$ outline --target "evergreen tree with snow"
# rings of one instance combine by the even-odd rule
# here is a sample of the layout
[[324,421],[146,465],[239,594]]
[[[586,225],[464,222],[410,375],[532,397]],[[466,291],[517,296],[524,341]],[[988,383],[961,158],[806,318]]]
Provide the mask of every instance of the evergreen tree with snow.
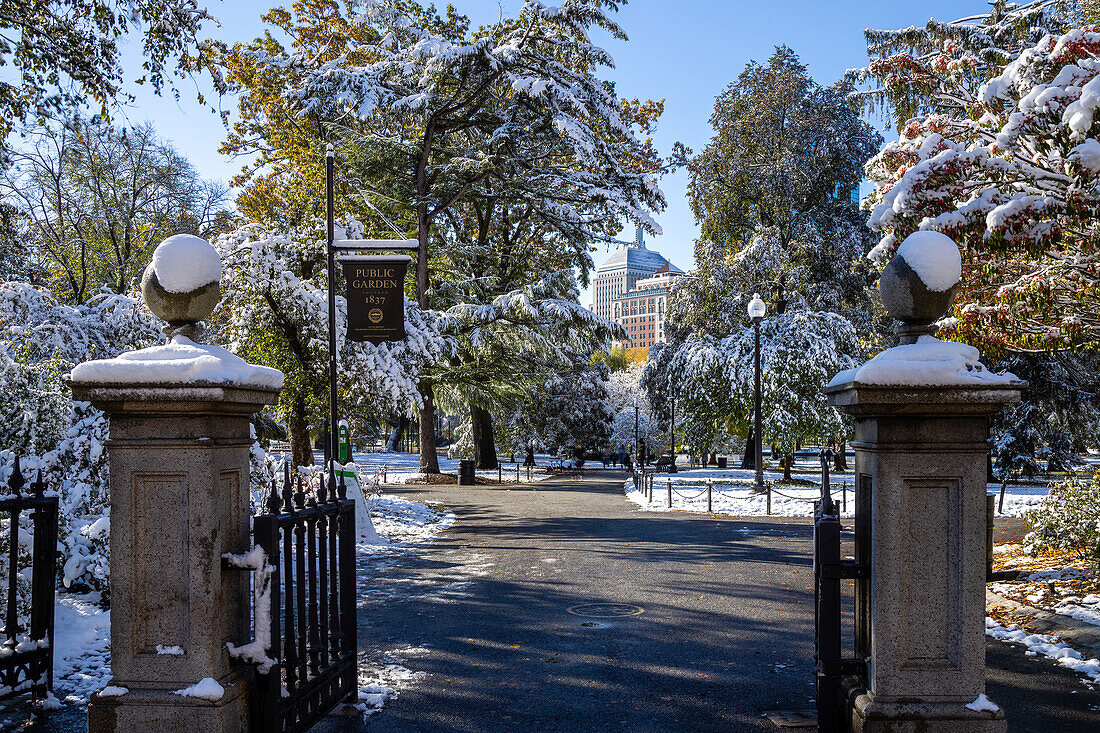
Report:
[[764,436],[787,458],[799,442],[821,441],[846,429],[820,393],[830,378],[853,359],[884,340],[883,317],[871,294],[875,274],[864,258],[873,243],[850,194],[858,187],[864,161],[876,151],[882,139],[860,119],[858,107],[848,99],[848,86],[823,87],[815,83],[790,48],[779,47],[766,63],[752,62],[717,99],[711,121],[716,134],[698,156],[680,146],[677,157],[689,167],[691,202],[703,232],[696,245],[697,271],[677,284],[669,308],[670,345],[652,351],[644,382],[658,407],[670,404],[669,385],[676,384],[684,437],[702,449],[739,446],[750,430],[753,396],[753,333],[744,310],[754,291],[770,302],[770,314],[761,325],[763,379]]
[[[325,12],[275,10],[265,17],[291,37],[294,46],[286,50],[270,36],[232,48],[212,44],[215,70],[225,89],[247,91],[241,102],[242,115],[226,144],[226,150],[261,153],[241,182],[250,184],[240,202],[243,212],[298,217],[293,226],[308,218],[309,190],[303,181],[315,180],[322,141],[336,141],[340,159],[348,164],[339,199],[362,221],[378,221],[367,209],[373,206],[416,233],[419,243],[413,298],[422,312],[464,304],[448,298],[447,274],[455,265],[442,259],[455,244],[470,244],[467,216],[499,194],[517,216],[551,235],[550,243],[570,254],[569,266],[589,267],[587,249],[590,241],[610,241],[624,217],[658,232],[649,212],[664,207],[664,198],[656,185],[651,146],[637,137],[637,115],[645,117],[644,105],[624,105],[598,74],[611,58],[588,39],[595,27],[622,39],[626,36],[606,11],[616,6],[599,0],[570,0],[554,8],[529,0],[518,15],[476,30],[451,8],[442,16],[409,0],[391,0],[343,9],[322,1]],[[437,375],[423,374],[418,382],[422,471],[436,473],[434,424]],[[526,284],[499,281],[494,297]],[[554,270],[540,269],[525,274],[536,283]]]

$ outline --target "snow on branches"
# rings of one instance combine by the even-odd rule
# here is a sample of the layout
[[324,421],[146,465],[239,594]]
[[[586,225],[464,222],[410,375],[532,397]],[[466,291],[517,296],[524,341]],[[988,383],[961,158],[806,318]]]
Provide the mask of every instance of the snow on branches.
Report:
[[104,442],[107,438],[107,418],[87,402],[73,402],[61,378],[74,364],[92,358],[112,358],[125,351],[152,345],[161,339],[160,322],[134,295],[121,295],[105,290],[80,306],[61,305],[47,292],[22,282],[0,282],[0,486],[5,486],[17,455],[25,472],[40,472],[50,488],[59,492],[59,542],[62,546],[63,581],[66,586],[78,581],[106,591],[108,576],[108,472]]
[[[223,259],[222,299],[218,312],[224,320],[223,333],[231,350],[262,363],[279,362],[282,349],[290,350],[301,363],[313,363],[318,374],[324,370],[328,328],[327,285],[323,271],[310,278],[297,276],[291,266],[312,248],[323,247],[323,243],[304,240],[291,233],[275,233],[253,223],[223,236],[214,244]],[[345,340],[347,300],[338,294],[336,319],[337,347],[341,373],[359,396],[371,399],[379,408],[404,411],[421,400],[417,388],[418,374],[427,367],[452,355],[455,340],[444,332],[458,327],[455,317],[419,309],[413,301],[405,300],[406,339],[377,345]],[[272,349],[272,339],[280,340],[282,345]],[[285,369],[290,380],[297,370]]]
[[1091,26],[1044,37],[1020,52],[997,74],[977,88],[955,83],[950,76],[938,77],[936,95],[958,101],[958,111],[947,108],[908,122],[898,141],[887,144],[866,166],[867,174],[879,187],[871,197],[871,226],[885,234],[871,255],[881,260],[890,255],[905,236],[919,228],[940,231],[955,239],[964,253],[964,276],[957,309],[959,333],[966,339],[997,349],[1046,350],[1098,345],[1100,336],[1100,228],[1096,223],[1100,205],[1100,118],[1093,119],[1100,104],[1100,31]]
[[[613,65],[608,53],[588,40],[593,25],[623,38],[623,31],[608,17],[597,0],[568,0],[553,8],[528,0],[520,14],[470,33],[465,23],[430,18],[430,12],[393,2],[372,2],[353,21],[351,37],[358,39],[340,57],[328,58],[306,52],[275,56],[261,49],[246,53],[256,65],[291,75],[286,96],[300,116],[325,120],[342,128],[352,145],[364,132],[376,146],[396,141],[401,149],[432,151],[419,159],[415,205],[425,204],[429,220],[492,179],[522,186],[563,236],[613,241],[607,225],[625,217],[658,234],[661,230],[649,212],[665,205],[652,166],[636,165],[640,161],[654,162],[648,144],[637,138],[633,124],[611,86],[596,76],[596,69]],[[525,173],[520,184],[515,177],[516,166]]]
[[[782,454],[792,454],[796,443],[820,440],[832,433],[845,432],[840,417],[828,404],[821,390],[838,371],[851,367],[861,350],[856,330],[848,320],[839,314],[823,311],[798,310],[767,317],[761,322],[762,424],[764,434],[774,441]],[[749,421],[754,389],[754,333],[751,327],[723,338],[709,336],[691,337],[678,348],[668,365],[670,379],[677,383],[684,423],[699,422],[700,426],[685,425],[684,430],[704,434],[709,430],[713,433],[715,423],[729,423],[729,433],[741,432]]]

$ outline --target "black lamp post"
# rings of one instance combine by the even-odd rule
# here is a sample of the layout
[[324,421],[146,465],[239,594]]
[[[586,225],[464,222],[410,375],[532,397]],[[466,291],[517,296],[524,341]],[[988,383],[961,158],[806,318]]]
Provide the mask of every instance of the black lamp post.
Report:
[[635,426],[634,430],[635,446],[635,456],[639,455],[639,407],[637,404],[637,398],[636,394],[634,398],[635,404]]
[[748,314],[754,325],[755,346],[754,353],[754,444],[752,448],[754,452],[755,468],[755,479],[752,492],[761,493],[766,491],[763,479],[762,456],[761,407],[760,322],[766,314],[766,305],[756,292],[747,307]]
[[676,463],[675,430],[675,402],[676,396],[674,387],[670,384],[669,386],[670,402],[670,454],[672,459],[668,470],[669,474],[677,472]]

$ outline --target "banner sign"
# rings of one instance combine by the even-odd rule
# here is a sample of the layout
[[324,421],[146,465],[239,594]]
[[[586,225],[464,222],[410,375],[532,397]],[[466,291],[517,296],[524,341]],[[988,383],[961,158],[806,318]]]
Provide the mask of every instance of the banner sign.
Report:
[[353,341],[368,341],[374,344],[405,339],[406,335],[404,316],[404,281],[410,260],[408,256],[378,256],[340,257],[345,278],[348,317],[346,338]]

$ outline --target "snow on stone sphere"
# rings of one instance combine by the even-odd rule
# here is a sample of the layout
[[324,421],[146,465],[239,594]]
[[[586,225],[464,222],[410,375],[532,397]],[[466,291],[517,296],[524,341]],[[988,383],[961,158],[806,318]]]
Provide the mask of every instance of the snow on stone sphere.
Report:
[[221,258],[213,246],[201,238],[192,235],[178,234],[167,238],[153,251],[152,266],[158,282],[166,291],[174,293],[188,293],[210,283],[220,281],[222,270]]
[[961,280],[961,255],[957,246],[951,238],[939,232],[933,231],[918,231],[909,235],[902,243],[897,252],[917,274],[928,289],[937,292],[947,291]]

